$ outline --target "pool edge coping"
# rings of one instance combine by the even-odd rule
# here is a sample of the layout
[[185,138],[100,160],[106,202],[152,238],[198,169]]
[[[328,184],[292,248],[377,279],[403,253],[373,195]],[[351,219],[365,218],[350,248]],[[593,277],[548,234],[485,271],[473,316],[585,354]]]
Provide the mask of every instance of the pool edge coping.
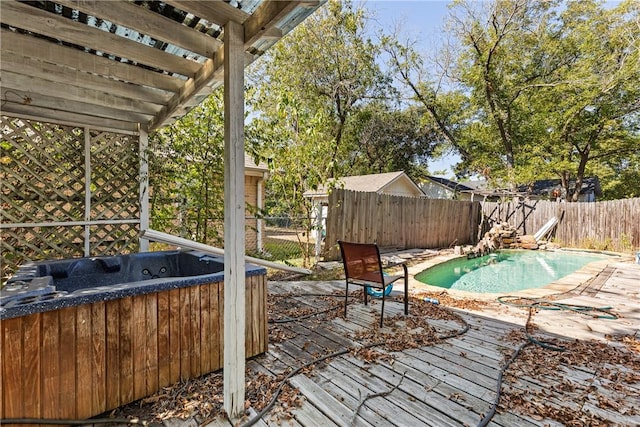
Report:
[[572,273],[539,288],[533,288],[507,293],[479,293],[454,289],[449,289],[423,283],[415,279],[416,275],[427,269],[452,259],[464,257],[466,255],[441,254],[409,267],[409,287],[414,294],[419,292],[442,294],[443,292],[454,298],[495,301],[498,297],[507,295],[534,298],[540,298],[567,293],[595,278],[610,264],[623,262],[633,262],[633,256],[625,253],[572,248],[561,248],[547,251],[582,252],[605,254],[616,258],[594,261],[590,262]]

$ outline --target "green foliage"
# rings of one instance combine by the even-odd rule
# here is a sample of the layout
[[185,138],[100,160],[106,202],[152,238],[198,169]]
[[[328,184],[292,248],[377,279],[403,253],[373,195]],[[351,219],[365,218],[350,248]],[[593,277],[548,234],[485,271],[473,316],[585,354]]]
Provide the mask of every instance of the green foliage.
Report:
[[620,156],[611,156],[598,165],[599,167],[595,172],[601,179],[603,183],[602,187],[604,199],[612,200],[628,198],[640,197],[640,147],[636,152],[627,157],[622,155]]
[[602,240],[590,237],[583,240],[578,246],[578,247],[591,250],[604,251],[615,250],[615,247],[611,238],[607,238],[604,240]]
[[[426,79],[425,59],[416,53],[411,43],[401,43],[397,37],[386,37],[384,41],[392,69],[413,95],[414,102],[424,108],[424,121],[439,129],[444,143],[458,151],[464,161],[457,167],[461,175],[480,174],[504,186],[530,183],[536,179],[560,178],[568,191],[570,181],[581,182],[585,176],[600,174],[607,197],[636,194],[628,190],[637,174],[640,139],[640,61],[638,45],[640,3],[628,0],[608,10],[594,0],[565,2],[521,0],[478,2],[465,0],[454,2],[447,31],[452,40],[442,49],[438,64],[443,71],[441,75]],[[577,199],[577,192],[570,195],[572,201]]]
[[[284,215],[303,219],[302,231],[305,236],[310,236],[312,207],[309,199],[303,197],[306,191],[316,189],[330,179],[348,174],[362,164],[358,145],[361,140],[357,134],[366,124],[361,111],[371,99],[387,99],[388,81],[376,62],[377,47],[365,34],[366,17],[363,9],[353,7],[351,2],[330,1],[278,43],[251,69],[249,79],[255,89],[248,101],[254,114],[247,135],[250,146],[269,164],[270,172],[266,190],[266,206],[269,215],[277,216]],[[301,242],[306,260],[310,255],[307,242]]]
[[[585,175],[602,174],[603,181],[613,176],[606,169],[625,164],[632,169],[639,167],[637,162],[640,143],[640,100],[640,56],[636,39],[638,32],[637,21],[640,10],[637,3],[626,2],[611,10],[604,10],[593,1],[570,2],[553,27],[555,33],[563,35],[554,39],[563,65],[557,69],[556,84],[542,88],[538,94],[540,107],[537,112],[548,133],[544,148],[550,155],[549,171],[566,181],[575,177],[579,182]],[[605,190],[613,187],[612,183],[604,183]],[[578,199],[575,191],[573,200]]]
[[401,111],[391,111],[386,105],[379,103],[371,103],[359,110],[353,117],[345,137],[349,146],[355,147],[350,156],[350,175],[357,175],[400,171],[404,171],[415,179],[428,173],[423,166],[435,147],[434,141],[438,139],[431,130],[423,128],[420,123],[421,113],[415,109],[409,109]]
[[268,259],[274,261],[282,261],[303,258],[303,251],[300,246],[294,243],[280,240],[274,240],[264,242],[264,249],[267,254],[269,254]]
[[222,90],[213,93],[200,105],[175,123],[160,130],[149,137],[149,156],[150,196],[152,228],[213,245],[220,245],[222,241],[220,230],[224,215],[223,198],[223,165],[224,130]]

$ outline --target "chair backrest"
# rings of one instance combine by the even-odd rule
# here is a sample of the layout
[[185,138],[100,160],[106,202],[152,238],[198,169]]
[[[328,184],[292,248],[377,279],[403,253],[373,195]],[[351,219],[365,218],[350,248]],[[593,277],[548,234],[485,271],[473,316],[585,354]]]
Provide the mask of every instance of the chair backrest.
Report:
[[384,282],[379,250],[376,244],[351,243],[351,242],[338,241],[340,247],[345,273],[347,280],[354,279],[383,284]]

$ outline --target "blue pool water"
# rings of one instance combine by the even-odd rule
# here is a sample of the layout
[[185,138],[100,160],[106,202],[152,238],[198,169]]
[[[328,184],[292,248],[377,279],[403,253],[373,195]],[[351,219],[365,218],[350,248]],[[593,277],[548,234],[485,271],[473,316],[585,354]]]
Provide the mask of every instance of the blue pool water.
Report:
[[505,293],[534,288],[539,288],[574,272],[590,262],[611,258],[611,256],[596,253],[510,250],[503,250],[489,255],[473,259],[457,258],[432,267],[415,276],[416,280],[426,284],[451,289],[482,293]]

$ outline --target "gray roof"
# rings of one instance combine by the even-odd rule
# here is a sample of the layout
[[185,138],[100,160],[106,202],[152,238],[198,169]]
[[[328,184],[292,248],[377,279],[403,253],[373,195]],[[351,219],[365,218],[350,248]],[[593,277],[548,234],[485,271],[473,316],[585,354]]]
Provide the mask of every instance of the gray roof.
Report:
[[428,176],[427,178],[432,181],[450,189],[450,190],[460,192],[474,192],[483,191],[488,188],[488,184],[486,180],[459,182],[453,181],[446,178],[433,176]]
[[260,161],[257,165],[256,163],[253,157],[252,157],[245,152],[244,157],[244,164],[245,170],[251,170],[255,171],[264,172],[268,171],[268,167],[265,162]]
[[[539,180],[530,185],[522,185],[518,187],[519,191],[520,191],[535,195],[543,195],[548,193],[555,189],[560,189],[562,184],[560,179],[548,179],[544,180]],[[600,197],[601,193],[601,189],[598,177],[595,176],[591,177],[584,177],[579,194],[585,194],[591,192]],[[569,186],[572,191],[575,187],[575,179],[571,179],[569,182]]]

